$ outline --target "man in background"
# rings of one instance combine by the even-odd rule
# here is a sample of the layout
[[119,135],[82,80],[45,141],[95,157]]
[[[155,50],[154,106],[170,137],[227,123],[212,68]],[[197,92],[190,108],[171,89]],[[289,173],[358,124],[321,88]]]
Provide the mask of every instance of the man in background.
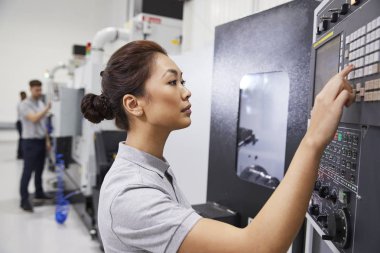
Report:
[[21,202],[20,207],[26,211],[33,212],[33,207],[29,200],[28,186],[33,171],[34,171],[35,187],[35,199],[40,200],[52,199],[44,193],[42,185],[42,174],[45,162],[46,150],[50,148],[50,141],[47,135],[46,120],[46,116],[48,113],[51,106],[50,103],[46,106],[41,100],[42,92],[41,82],[37,80],[33,80],[29,82],[31,96],[23,101],[20,106],[20,113],[23,130],[22,133],[22,142],[24,165],[20,186]]
[[21,91],[20,94],[20,99],[21,99],[17,106],[17,116],[16,127],[18,131],[19,135],[18,145],[17,154],[17,159],[22,159],[23,157],[22,148],[21,143],[22,145],[22,125],[21,121],[20,108],[22,101],[26,99],[27,97],[26,93],[25,91]]

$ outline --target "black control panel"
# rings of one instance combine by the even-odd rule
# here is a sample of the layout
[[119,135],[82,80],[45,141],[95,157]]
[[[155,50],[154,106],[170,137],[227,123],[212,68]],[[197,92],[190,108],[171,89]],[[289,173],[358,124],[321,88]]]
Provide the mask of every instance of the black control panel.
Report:
[[318,20],[315,25],[317,26],[317,36],[321,37],[330,29],[336,25],[334,24],[344,21],[344,19],[352,13],[354,13],[357,9],[362,8],[363,4],[370,0],[344,0],[342,1],[331,1],[326,5],[324,7],[318,14]]
[[333,0],[322,2],[315,12],[314,27],[315,31],[312,52],[313,95],[311,99],[310,109],[312,108],[315,97],[331,77],[340,71],[349,64],[356,66],[348,77],[356,95],[355,103],[348,108],[344,109],[341,121],[333,141],[326,147],[319,165],[318,176],[310,202],[308,213],[308,218],[313,220],[313,224],[323,232],[322,240],[332,241],[336,251],[347,253],[380,252],[380,199],[378,195],[380,191],[380,143],[380,0]]
[[323,240],[330,240],[337,244],[339,248],[344,249],[350,247],[354,224],[355,224],[355,215],[356,199],[358,195],[358,165],[360,153],[360,144],[361,134],[360,130],[346,126],[342,126],[338,128],[333,141],[327,147],[322,156],[318,174],[318,178],[315,184],[314,191],[308,211],[312,217],[323,230],[325,233]]

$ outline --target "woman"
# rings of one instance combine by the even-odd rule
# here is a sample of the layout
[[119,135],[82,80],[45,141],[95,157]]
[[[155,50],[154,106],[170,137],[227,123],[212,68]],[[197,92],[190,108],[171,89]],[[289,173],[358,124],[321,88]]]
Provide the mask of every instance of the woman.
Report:
[[328,82],[316,99],[309,128],[296,153],[284,179],[259,213],[246,228],[237,228],[227,224],[201,217],[191,208],[178,187],[169,165],[163,156],[165,143],[171,131],[190,126],[191,105],[189,101],[191,94],[185,87],[181,71],[160,46],[151,41],[136,41],[127,44],[112,55],[102,75],[102,95],[89,94],[84,97],[81,108],[85,118],[97,124],[104,119],[116,119],[116,125],[128,132],[126,141],[119,144],[119,150],[115,162],[105,178],[101,189],[98,216],[100,234],[106,252],[182,252],[186,253],[229,252],[285,252],[292,242],[302,223],[317,174],[317,167],[325,146],[330,142],[335,132],[343,110],[343,106],[352,103],[354,96],[350,85],[345,78],[352,69],[352,65],[347,67]]
[[22,131],[21,114],[20,109],[22,101],[24,101],[27,97],[26,93],[25,91],[21,91],[20,94],[20,101],[17,105],[17,115],[16,128],[18,132],[19,136],[17,152],[17,159],[23,159],[22,144]]

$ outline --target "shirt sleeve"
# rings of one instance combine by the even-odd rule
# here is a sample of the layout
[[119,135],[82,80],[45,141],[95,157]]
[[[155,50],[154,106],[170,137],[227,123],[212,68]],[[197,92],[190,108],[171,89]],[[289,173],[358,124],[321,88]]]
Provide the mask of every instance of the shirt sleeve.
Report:
[[191,208],[185,207],[170,199],[169,195],[157,189],[144,186],[142,187],[137,187],[120,192],[113,202],[110,209],[112,220],[112,230],[121,242],[129,247],[145,250],[151,252],[177,252],[183,240],[195,224],[201,217]]
[[27,115],[33,112],[32,108],[31,108],[27,102],[22,102],[22,104],[21,102],[19,106],[18,110],[19,108],[20,117],[24,117],[23,118]]

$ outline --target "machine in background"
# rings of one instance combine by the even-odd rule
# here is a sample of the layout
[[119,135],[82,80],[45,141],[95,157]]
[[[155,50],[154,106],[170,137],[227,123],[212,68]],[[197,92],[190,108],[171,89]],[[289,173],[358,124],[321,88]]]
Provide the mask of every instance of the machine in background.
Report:
[[313,94],[310,100],[313,104],[315,97],[329,78],[349,64],[354,64],[355,68],[350,74],[348,78],[356,94],[356,102],[349,108],[345,108],[343,115],[334,139],[325,150],[319,166],[318,175],[307,216],[308,224],[306,239],[307,244],[306,253],[319,252],[335,252],[348,253],[379,252],[380,218],[379,214],[380,206],[380,200],[378,194],[380,190],[380,171],[378,167],[380,163],[379,151],[380,147],[380,11],[380,1],[376,0],[324,0],[315,11],[311,71],[313,80],[312,85]]

